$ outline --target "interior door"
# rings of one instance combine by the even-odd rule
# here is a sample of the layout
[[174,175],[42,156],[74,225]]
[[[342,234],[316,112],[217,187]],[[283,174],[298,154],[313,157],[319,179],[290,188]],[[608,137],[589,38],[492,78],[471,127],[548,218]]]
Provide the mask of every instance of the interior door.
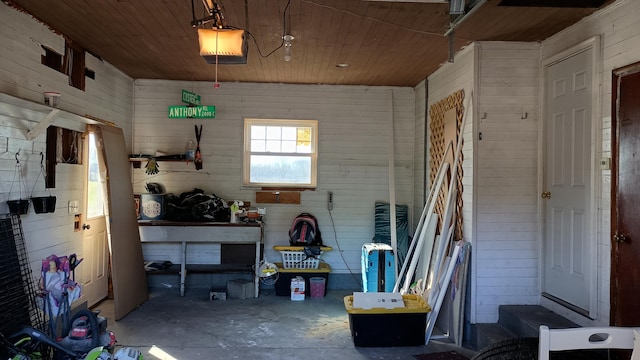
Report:
[[122,129],[111,126],[100,125],[95,128],[106,166],[108,195],[107,199],[108,235],[111,257],[111,271],[114,297],[115,319],[119,320],[148,299],[148,291],[145,271],[134,200],[127,150]]
[[640,160],[638,156],[640,152],[640,87],[640,63],[614,72],[613,94],[612,135],[613,166],[612,177],[612,219],[611,224],[612,240],[611,273],[611,325],[620,326],[640,326],[640,309],[637,304],[640,294],[640,269],[638,262],[640,255],[640,224],[639,218],[640,190]]
[[84,161],[86,171],[85,182],[85,208],[83,212],[85,219],[82,225],[83,237],[82,253],[78,257],[84,258],[83,263],[75,270],[78,274],[78,279],[81,283],[83,296],[87,302],[87,306],[91,306],[108,296],[108,258],[107,237],[104,202],[104,193],[106,189],[105,178],[103,171],[104,167],[101,163],[101,157],[97,151],[95,133],[89,132],[85,142]]
[[546,143],[545,166],[545,183],[543,195],[545,218],[544,243],[543,295],[588,316],[591,301],[592,265],[592,238],[590,227],[591,161],[591,126],[593,48],[591,47],[555,63],[545,66],[545,105],[545,139]]

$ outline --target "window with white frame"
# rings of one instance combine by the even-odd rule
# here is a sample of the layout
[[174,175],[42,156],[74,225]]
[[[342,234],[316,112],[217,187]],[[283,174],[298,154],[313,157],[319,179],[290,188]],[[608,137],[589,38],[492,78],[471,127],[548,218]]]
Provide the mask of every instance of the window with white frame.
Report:
[[317,183],[317,146],[318,132],[317,120],[290,120],[268,119],[245,119],[244,128],[244,164],[243,185],[261,187],[298,187],[315,188]]

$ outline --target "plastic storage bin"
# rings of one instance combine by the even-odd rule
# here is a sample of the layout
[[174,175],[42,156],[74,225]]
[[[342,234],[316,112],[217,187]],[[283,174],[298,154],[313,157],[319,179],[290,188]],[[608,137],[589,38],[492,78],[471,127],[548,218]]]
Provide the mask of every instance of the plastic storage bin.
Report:
[[305,279],[306,289],[310,289],[310,279],[313,277],[320,277],[325,279],[325,284],[324,295],[326,295],[328,280],[328,276],[331,270],[328,264],[324,263],[320,263],[318,269],[284,269],[281,263],[274,263],[278,268],[278,279],[275,285],[276,296],[290,296],[290,287],[291,279],[300,276]]
[[402,295],[405,307],[391,309],[379,308],[365,309],[353,308],[353,295],[345,296],[344,300],[345,308],[349,315],[349,321],[351,333],[355,346],[364,347],[383,347],[416,346],[425,345],[426,316],[431,310],[429,306],[421,296],[413,294]]

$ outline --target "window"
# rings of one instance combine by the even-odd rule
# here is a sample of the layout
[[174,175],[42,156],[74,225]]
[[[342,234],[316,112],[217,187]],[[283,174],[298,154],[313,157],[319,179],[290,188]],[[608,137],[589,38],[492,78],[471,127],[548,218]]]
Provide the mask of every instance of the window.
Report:
[[41,55],[41,63],[46,66],[55,70],[61,72],[62,66],[62,55],[57,53],[52,49],[46,46],[42,45],[41,47],[45,51],[45,55]]
[[316,120],[287,120],[265,119],[245,119],[244,132],[244,166],[243,185],[248,186],[277,187],[303,187],[316,188],[317,146],[318,133]]
[[81,90],[85,90],[85,76],[95,80],[95,72],[86,68],[85,67],[85,52],[83,48],[67,40],[65,43],[65,57],[46,46],[40,45],[45,52],[45,54],[41,56],[41,63],[51,68],[68,75],[70,85]]

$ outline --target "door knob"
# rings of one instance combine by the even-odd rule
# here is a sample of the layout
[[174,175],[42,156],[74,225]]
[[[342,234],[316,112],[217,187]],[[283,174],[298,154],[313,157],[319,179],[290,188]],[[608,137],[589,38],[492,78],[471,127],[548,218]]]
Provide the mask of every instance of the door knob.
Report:
[[546,199],[550,199],[551,197],[551,193],[547,191],[548,192],[543,192],[541,195],[542,198]]
[[84,230],[90,229],[90,225],[88,224],[83,224],[82,227],[83,231]]
[[621,243],[626,242],[627,240],[627,238],[625,234],[621,234],[616,233],[613,237],[616,242]]

